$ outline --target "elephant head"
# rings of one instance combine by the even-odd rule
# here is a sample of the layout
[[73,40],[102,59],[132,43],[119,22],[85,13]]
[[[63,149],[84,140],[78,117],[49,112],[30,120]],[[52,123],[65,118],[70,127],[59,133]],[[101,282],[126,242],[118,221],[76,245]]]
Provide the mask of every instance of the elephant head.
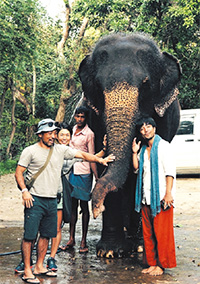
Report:
[[103,204],[106,194],[110,191],[116,191],[123,185],[127,177],[131,160],[131,148],[132,140],[135,134],[135,124],[137,119],[142,115],[148,115],[153,117],[158,123],[158,129],[164,138],[170,141],[176,132],[176,126],[169,126],[170,121],[169,116],[173,117],[178,126],[179,115],[176,86],[179,81],[181,72],[180,66],[177,59],[166,53],[162,53],[156,45],[154,41],[147,36],[142,34],[137,33],[135,34],[115,34],[104,37],[97,43],[92,53],[86,57],[80,64],[79,73],[84,93],[89,106],[94,110],[96,117],[100,122],[100,129],[96,129],[96,136],[104,128],[107,135],[108,153],[113,153],[116,157],[115,163],[110,164],[105,175],[98,180],[94,189],[92,198],[93,204],[93,214],[95,218],[105,209]]

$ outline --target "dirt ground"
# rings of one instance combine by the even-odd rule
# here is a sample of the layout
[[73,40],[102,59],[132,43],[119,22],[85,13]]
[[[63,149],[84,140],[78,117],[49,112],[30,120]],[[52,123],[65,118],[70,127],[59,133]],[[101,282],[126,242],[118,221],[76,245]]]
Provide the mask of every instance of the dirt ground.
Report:
[[[113,259],[115,260],[100,259],[96,257],[95,246],[100,237],[101,231],[101,218],[95,220],[91,217],[88,235],[89,253],[83,256],[78,254],[78,245],[80,241],[81,223],[79,219],[77,226],[77,244],[74,251],[70,252],[62,252],[57,255],[58,275],[57,279],[41,279],[41,283],[45,284],[70,283],[74,284],[83,283],[101,283],[105,284],[112,283],[121,283],[125,284],[132,283],[142,284],[147,283],[169,283],[200,284],[200,187],[200,178],[196,177],[192,178],[177,178],[176,195],[176,201],[174,221],[177,261],[177,268],[166,270],[165,274],[156,278],[145,275],[141,275],[142,263],[142,258],[141,254],[135,256],[131,259]],[[21,276],[14,274],[14,268],[18,263],[20,259],[19,251],[23,230],[23,209],[21,195],[16,186],[13,173],[0,177],[0,242],[0,283],[22,283]],[[68,236],[68,224],[63,229],[63,236],[62,243],[66,243]],[[16,252],[9,255],[1,255],[9,252]]]

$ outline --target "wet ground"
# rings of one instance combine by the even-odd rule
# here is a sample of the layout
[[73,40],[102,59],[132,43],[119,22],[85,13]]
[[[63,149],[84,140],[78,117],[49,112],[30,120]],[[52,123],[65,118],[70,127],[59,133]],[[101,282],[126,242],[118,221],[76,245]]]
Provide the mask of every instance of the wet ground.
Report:
[[[176,245],[177,263],[177,267],[173,269],[167,269],[164,275],[156,277],[141,274],[142,264],[142,254],[133,254],[131,258],[115,259],[102,259],[97,257],[95,247],[101,233],[101,217],[95,220],[91,218],[88,235],[89,253],[84,255],[79,254],[78,249],[79,249],[81,230],[81,223],[79,219],[77,226],[77,234],[75,249],[67,252],[61,252],[56,256],[58,268],[58,278],[39,278],[43,284],[63,284],[61,283],[84,284],[107,284],[111,283],[122,284],[169,283],[200,284],[200,211],[199,207],[200,197],[200,179],[195,178],[191,179],[177,179],[177,197],[174,222]],[[0,283],[23,283],[20,274],[14,274],[14,269],[21,259],[19,254],[21,239],[23,231],[23,221],[4,221],[2,220],[0,224],[0,254],[10,252],[16,252],[16,254],[6,255],[0,255]],[[62,245],[68,240],[68,223],[63,228]],[[34,253],[33,260],[35,261],[36,257]],[[9,205],[7,209],[9,213]]]

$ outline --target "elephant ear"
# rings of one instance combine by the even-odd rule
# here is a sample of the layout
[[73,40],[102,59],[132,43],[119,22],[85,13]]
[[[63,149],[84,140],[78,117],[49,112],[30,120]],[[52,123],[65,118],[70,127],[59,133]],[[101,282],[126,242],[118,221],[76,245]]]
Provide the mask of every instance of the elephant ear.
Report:
[[97,90],[95,89],[94,78],[95,71],[94,70],[94,66],[92,60],[91,55],[87,55],[82,61],[80,64],[78,73],[81,81],[84,94],[84,100],[88,107],[96,113],[96,115],[99,115],[100,111],[96,106],[100,104],[101,106],[102,104],[103,103],[99,103],[98,98],[99,100],[98,96],[93,95],[97,93]]
[[91,56],[89,55],[87,55],[82,61],[80,64],[78,74],[82,83],[82,87],[84,92],[87,97],[89,96],[90,98],[90,93],[93,94],[93,65],[91,61]]
[[78,72],[78,74],[82,83],[87,81],[89,76],[90,70],[89,65],[90,67],[90,55],[87,55],[82,61],[80,64]]
[[82,61],[80,64],[78,73],[81,81],[82,82],[82,86],[84,93],[84,100],[87,105],[98,115],[99,115],[99,112],[98,109],[94,106],[95,104],[93,95],[95,94],[93,80],[94,74],[93,66],[92,62],[91,57],[90,55],[87,55]]
[[163,52],[162,55],[164,63],[164,73],[160,80],[160,92],[159,101],[154,105],[156,113],[161,117],[163,117],[167,109],[177,98],[177,96],[179,92],[176,86],[179,83],[182,72],[181,67],[177,59],[171,55],[166,52]]

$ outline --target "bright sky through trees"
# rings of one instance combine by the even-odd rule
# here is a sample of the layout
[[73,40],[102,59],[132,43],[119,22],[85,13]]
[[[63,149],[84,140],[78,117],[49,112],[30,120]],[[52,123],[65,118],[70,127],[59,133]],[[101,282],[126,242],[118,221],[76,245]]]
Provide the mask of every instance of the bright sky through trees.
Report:
[[64,15],[65,5],[63,0],[40,0],[41,3],[44,8],[46,8],[47,12],[49,16],[56,20],[60,19],[60,20],[64,21]]

